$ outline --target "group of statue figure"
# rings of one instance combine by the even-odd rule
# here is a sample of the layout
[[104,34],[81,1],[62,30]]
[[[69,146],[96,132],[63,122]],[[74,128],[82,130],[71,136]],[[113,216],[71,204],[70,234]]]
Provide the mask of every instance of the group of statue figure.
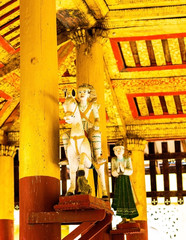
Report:
[[[63,134],[62,136],[65,153],[68,160],[70,175],[70,186],[66,195],[69,196],[75,194],[76,184],[77,182],[78,194],[91,194],[91,188],[87,180],[89,169],[94,168],[99,176],[102,192],[102,199],[108,199],[108,196],[105,179],[105,165],[106,159],[102,159],[101,134],[99,127],[99,106],[97,103],[97,99],[96,92],[93,86],[88,84],[81,84],[77,90],[77,98],[75,98],[75,92],[73,89],[72,93],[65,91],[65,101],[63,105],[65,115],[64,118],[67,123],[71,125],[71,129]],[[113,149],[116,157],[113,157],[111,161],[112,165],[112,175],[116,178],[116,182],[114,196],[112,206],[117,215],[121,216],[124,222],[128,219],[132,219],[138,216],[138,213],[136,208],[134,195],[129,176],[133,173],[132,162],[130,156],[124,156],[125,150],[123,142],[119,141]],[[93,114],[93,120],[89,117]],[[77,175],[77,181],[75,180]]]

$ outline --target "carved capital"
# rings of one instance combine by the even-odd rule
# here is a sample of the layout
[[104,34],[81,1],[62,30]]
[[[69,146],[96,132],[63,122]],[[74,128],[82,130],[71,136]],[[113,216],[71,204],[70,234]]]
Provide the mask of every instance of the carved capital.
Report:
[[13,158],[16,152],[16,150],[15,146],[1,145],[0,146],[0,156],[9,156]]
[[70,37],[73,42],[76,46],[77,48],[82,44],[87,44],[88,49],[89,48],[91,47],[93,43],[98,42],[101,44],[103,44],[107,36],[106,36],[107,34],[105,30],[101,28],[95,28],[87,29],[79,28],[75,31],[70,33]]
[[129,138],[131,139],[127,139],[127,149],[130,151],[141,151],[143,152],[145,148],[145,146],[147,143],[147,141],[143,139],[133,138]]

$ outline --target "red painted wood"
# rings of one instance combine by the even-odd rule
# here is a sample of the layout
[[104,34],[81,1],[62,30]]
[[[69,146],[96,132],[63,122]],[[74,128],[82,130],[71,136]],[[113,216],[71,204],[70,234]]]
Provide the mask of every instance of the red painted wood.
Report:
[[132,114],[135,119],[139,117],[139,116],[135,103],[134,98],[135,98],[133,94],[128,94],[126,95],[128,100],[128,101]]
[[15,49],[0,35],[0,44],[8,53],[13,54],[15,53]]
[[113,237],[110,239],[115,240],[124,240],[124,235],[122,234],[116,234],[111,236]]
[[136,233],[127,235],[127,240],[148,240],[148,234],[147,225],[147,221],[143,220],[137,220],[134,222],[139,223],[141,230],[142,228],[141,234]]
[[[19,36],[20,38],[20,34],[17,35],[9,40],[9,42],[11,42],[18,38]],[[19,44],[20,44],[20,43],[19,42]]]
[[175,95],[185,95],[186,93],[186,91],[179,91],[177,92],[159,92],[145,93],[137,93],[127,94],[127,96],[132,97],[148,96],[160,96]]
[[167,114],[167,112],[163,115],[150,115],[149,113],[149,116],[139,116],[134,99],[137,97],[142,97],[159,96],[167,96],[171,95],[174,96],[185,95],[186,93],[186,91],[181,91],[177,92],[164,92],[146,93],[138,93],[126,94],[129,104],[132,114],[135,119],[144,119],[142,120],[149,119],[153,119],[170,118],[177,118],[186,117],[186,114],[183,114],[179,112],[178,114]]
[[[169,50],[167,42],[168,37],[169,38],[182,38],[186,36],[186,33],[180,33],[178,34],[167,34],[159,35],[131,37],[117,38],[111,38],[110,40],[114,55],[117,62],[119,72],[120,71],[132,72],[141,71],[156,71],[161,70],[178,69],[182,69],[186,68],[186,64],[185,64],[183,56],[182,56],[183,62],[182,64],[174,65],[172,64]],[[161,39],[162,41],[163,49],[165,54],[166,60],[166,65],[162,66],[153,66],[147,67],[137,66],[140,65],[136,63],[136,67],[129,67],[125,68],[121,51],[119,46],[119,42],[125,41],[129,41],[131,43],[140,40],[147,40],[145,41],[149,43],[149,41],[154,39]],[[132,47],[131,50],[134,56],[133,50],[133,48]],[[153,61],[152,65],[156,65],[154,61]],[[148,48],[148,44],[147,47],[148,53],[150,53]],[[134,59],[136,60],[135,56]]]
[[59,180],[55,178],[46,176],[31,176],[29,177],[25,177],[20,180],[19,189],[20,187],[20,240],[31,240],[35,239],[44,240],[49,240],[53,239],[57,240],[61,240],[60,231],[61,233],[60,223],[50,224],[33,224],[35,225],[28,224],[28,214],[31,212],[43,212],[54,211],[53,206],[58,203],[59,197],[59,188],[60,190]]
[[118,68],[119,71],[123,71],[125,67],[124,64],[120,49],[118,45],[118,41],[113,38],[111,38],[110,41],[113,51],[115,58],[117,62]]
[[21,27],[19,26],[18,26],[14,28],[2,35],[3,39],[4,38],[13,32],[19,29]]
[[28,222],[31,224],[53,223],[71,224],[71,223],[75,224],[79,224],[83,222],[89,222],[102,221],[105,217],[106,214],[104,209],[95,210],[97,209],[91,210],[87,210],[82,208],[82,210],[70,210],[58,212],[31,212],[28,217]]
[[18,0],[12,0],[6,3],[0,7],[0,11],[12,4]]
[[112,219],[112,215],[110,214],[106,214],[105,218],[101,221],[96,223],[89,231],[82,236],[79,240],[88,240],[95,239],[96,236],[100,233],[111,223]]
[[159,66],[143,67],[142,67],[126,68],[125,71],[128,72],[144,71],[154,71],[163,70],[178,69],[184,69],[186,68],[186,64],[180,64],[178,65],[169,65]]
[[0,17],[0,21],[7,17],[15,12],[19,10],[19,7],[17,7],[13,9]]
[[4,105],[0,111],[0,117],[1,117],[11,103],[13,99],[8,95],[2,91],[0,89],[0,97],[1,97],[7,100],[7,101]]
[[13,240],[14,238],[14,222],[13,220],[5,219],[0,219],[0,240]]
[[143,36],[139,36],[127,37],[111,38],[110,40],[118,42],[121,41],[131,41],[146,40],[162,39],[175,38],[186,37],[186,33],[177,33],[173,34],[165,34],[157,35]]
[[56,205],[54,207],[56,211],[72,210],[91,209],[104,209],[107,213],[112,214],[113,214],[112,209],[111,211],[110,203],[109,201],[105,201],[96,197],[94,197],[90,195],[74,195],[72,196],[60,196],[59,201],[60,202]]
[[139,223],[133,222],[135,223],[130,222],[132,223],[128,222],[125,222],[127,223],[118,224],[117,227],[117,229],[123,229],[121,230],[125,229],[123,230],[131,232],[133,232],[131,231],[135,232],[133,231],[140,232],[140,227]]
[[80,225],[69,234],[65,237],[64,236],[63,240],[72,240],[79,236],[80,234],[84,234],[86,231],[90,230],[91,227],[94,226],[95,222],[85,222]]
[[0,25],[0,30],[1,30],[7,27],[13,23],[19,20],[20,18],[20,16],[15,17],[14,19],[12,19],[8,22],[1,26]]

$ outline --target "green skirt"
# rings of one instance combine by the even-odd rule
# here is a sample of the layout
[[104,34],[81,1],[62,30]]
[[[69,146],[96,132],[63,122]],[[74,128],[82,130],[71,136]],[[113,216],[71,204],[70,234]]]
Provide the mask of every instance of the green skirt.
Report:
[[123,218],[131,219],[138,216],[139,215],[134,201],[132,190],[129,176],[125,175],[121,175],[116,178],[116,179],[114,195],[112,206],[112,207],[116,212],[117,215],[122,217]]

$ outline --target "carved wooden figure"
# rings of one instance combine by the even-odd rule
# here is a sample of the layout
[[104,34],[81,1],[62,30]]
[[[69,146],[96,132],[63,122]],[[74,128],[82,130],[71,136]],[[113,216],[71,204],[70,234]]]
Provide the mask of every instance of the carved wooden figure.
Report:
[[[70,178],[71,182],[70,187],[68,190],[67,195],[71,195],[74,194],[76,186],[76,171],[78,176],[77,182],[78,183],[78,192],[83,194],[87,194],[91,193],[91,190],[87,180],[88,173],[90,168],[94,165],[99,177],[100,177],[100,181],[102,188],[102,198],[107,197],[107,194],[105,181],[104,164],[99,165],[94,162],[92,163],[91,150],[89,141],[85,134],[79,109],[78,104],[74,96],[68,94],[67,95],[65,101],[63,105],[65,114],[64,118],[67,123],[71,124],[71,128],[70,132],[64,133],[63,136],[63,140],[65,152],[69,163],[70,173]],[[73,95],[75,93],[73,90]]]
[[126,219],[130,219],[132,221],[133,218],[139,216],[138,212],[136,208],[134,196],[129,176],[133,173],[132,163],[130,157],[125,157],[124,154],[125,150],[122,142],[118,142],[114,148],[114,152],[116,156],[112,158],[112,175],[116,178],[116,182],[113,201],[112,206],[114,210],[115,210],[117,215],[122,217],[122,222],[120,223],[125,223]]

